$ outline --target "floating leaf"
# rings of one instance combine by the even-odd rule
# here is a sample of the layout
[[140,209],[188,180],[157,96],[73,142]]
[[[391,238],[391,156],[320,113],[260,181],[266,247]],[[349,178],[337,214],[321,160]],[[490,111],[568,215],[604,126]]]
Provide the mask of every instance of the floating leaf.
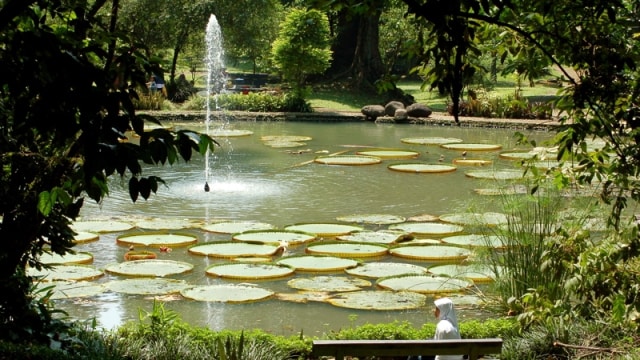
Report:
[[293,268],[297,271],[320,272],[341,271],[345,269],[354,267],[358,265],[358,261],[350,259],[328,256],[306,255],[296,256],[284,257],[277,261],[277,263],[289,266]]
[[297,224],[286,226],[284,230],[293,231],[300,231],[315,234],[320,237],[333,237],[350,233],[356,231],[360,231],[364,229],[358,226],[342,224],[324,223],[303,223],[301,224]]
[[279,300],[292,302],[299,303],[306,303],[310,301],[321,302],[326,302],[330,296],[328,292],[322,292],[302,291],[304,292],[290,293],[277,293],[275,297]]
[[378,231],[361,231],[355,232],[345,235],[339,235],[336,240],[357,242],[372,243],[389,244],[394,243],[401,240],[405,240],[409,236],[406,232],[402,231],[388,230],[382,230]]
[[306,252],[314,254],[330,255],[340,257],[354,257],[358,258],[367,257],[378,257],[387,254],[388,248],[387,246],[380,244],[367,243],[345,242],[324,242],[307,245]]
[[462,278],[470,280],[476,283],[486,283],[491,282],[496,278],[488,267],[484,267],[477,265],[468,265],[446,264],[444,265],[439,265],[430,267],[429,272],[435,275],[444,276],[455,278]]
[[388,169],[395,171],[413,173],[444,173],[453,172],[457,169],[454,165],[435,164],[409,163],[405,164],[399,164],[389,165]]
[[253,302],[267,299],[273,296],[275,293],[269,290],[257,287],[240,285],[207,285],[203,286],[197,286],[185,289],[180,292],[186,298],[199,301],[233,303],[242,303]]
[[156,259],[157,257],[156,253],[149,251],[129,251],[124,254],[124,260],[128,261],[141,260],[152,259]]
[[263,141],[290,141],[295,142],[308,141],[312,140],[312,137],[307,136],[291,135],[267,135],[261,137],[262,142]]
[[359,266],[345,270],[346,274],[369,278],[378,278],[406,274],[423,274],[427,272],[427,269],[421,266],[411,264],[391,262],[372,262],[359,265]]
[[502,170],[472,170],[465,172],[465,176],[477,179],[504,180],[514,180],[521,179],[525,177],[529,177],[532,175],[530,173],[524,174],[523,170],[513,169],[504,169]]
[[357,214],[351,215],[337,217],[338,221],[346,222],[350,222],[381,225],[390,224],[401,223],[405,221],[405,217],[395,215],[387,214]]
[[508,221],[507,217],[505,214],[493,212],[486,212],[484,213],[468,213],[446,214],[440,216],[440,220],[444,222],[457,224],[462,225],[482,225],[493,226],[507,223]]
[[239,233],[252,230],[267,230],[275,228],[273,225],[267,223],[247,221],[230,221],[225,222],[219,222],[205,225],[201,227],[203,230],[216,233],[231,234]]
[[94,259],[92,254],[85,252],[68,253],[64,255],[60,255],[49,251],[45,251],[40,257],[40,261],[44,264],[84,264],[91,263]]
[[435,222],[417,222],[415,223],[407,223],[391,225],[388,229],[394,230],[398,230],[413,234],[420,235],[451,235],[462,232],[464,230],[463,226],[455,224],[447,224]]
[[399,257],[419,260],[440,261],[462,261],[471,255],[470,250],[455,246],[433,245],[408,245],[404,246],[400,246],[390,249],[390,254]]
[[399,276],[387,277],[379,279],[378,278],[377,285],[385,289],[397,291],[411,291],[426,294],[431,294],[453,292],[460,292],[472,286],[472,282],[460,279],[446,277],[427,275],[401,275]]
[[151,219],[138,220],[135,224],[138,228],[156,230],[177,230],[190,228],[201,227],[202,225],[201,221],[196,221],[188,219],[161,218],[160,218],[155,218]]
[[83,231],[77,231],[75,236],[74,237],[73,242],[78,243],[83,243],[88,242],[95,241],[99,240],[99,235],[95,233]]
[[468,234],[466,235],[459,235],[447,237],[443,238],[442,241],[447,244],[462,246],[473,247],[487,247],[500,248],[505,247],[500,237],[495,235],[477,234]]
[[147,232],[143,233],[139,233],[122,235],[117,238],[118,243],[129,245],[150,246],[156,247],[173,246],[173,247],[180,246],[185,246],[193,244],[197,242],[197,237],[191,234],[181,233],[153,232]]
[[161,277],[189,272],[193,269],[194,265],[185,262],[168,260],[149,259],[151,260],[137,260],[118,263],[110,264],[105,267],[105,271],[117,275],[148,277]]
[[253,134],[253,132],[249,130],[235,129],[216,129],[211,131],[210,136],[214,137],[239,137],[248,136]]
[[407,221],[416,222],[431,222],[438,221],[439,217],[434,215],[428,214],[421,214],[413,216],[412,216],[407,219]]
[[286,277],[293,274],[294,270],[287,266],[279,264],[268,264],[246,263],[230,263],[226,264],[216,264],[212,265],[205,270],[208,275],[223,277],[224,278],[239,279],[260,280]]
[[70,281],[91,280],[98,278],[104,275],[103,272],[90,266],[84,265],[55,265],[50,267],[52,268],[38,270],[34,268],[27,268],[27,276],[31,277],[38,278],[42,281],[66,280]]
[[452,160],[453,164],[461,166],[485,166],[490,165],[494,162],[491,160],[486,159],[462,158],[456,158]]
[[436,137],[414,137],[412,138],[401,138],[401,142],[410,144],[431,145],[438,145],[456,143],[462,143],[464,140],[456,138]]
[[233,235],[232,239],[237,241],[256,242],[278,244],[285,242],[290,245],[294,245],[312,241],[316,239],[316,235],[307,232],[288,230],[253,230],[251,231],[247,231]]
[[415,151],[400,149],[369,149],[367,150],[357,151],[356,154],[359,155],[372,156],[384,159],[405,159],[416,158],[421,154],[419,152]]
[[278,247],[274,245],[264,244],[256,244],[241,242],[218,242],[192,246],[188,251],[194,254],[223,258],[248,257],[265,257],[274,255]]
[[338,292],[353,291],[360,290],[364,287],[369,287],[372,285],[369,281],[361,279],[336,276],[317,276],[309,278],[296,278],[288,281],[287,284],[290,287],[301,290],[310,291]]
[[339,307],[354,309],[387,311],[392,310],[396,310],[419,309],[425,305],[427,297],[416,292],[402,291],[355,291],[353,292],[341,293],[333,296],[326,301],[333,305]]
[[52,295],[48,298],[51,300],[67,299],[71,298],[86,297],[98,295],[104,292],[106,289],[104,285],[99,283],[86,281],[51,281],[53,282],[38,283],[36,287],[39,291],[51,287]]
[[303,142],[283,141],[267,141],[263,143],[265,144],[263,145],[269,146],[275,148],[289,148],[306,146],[307,144]]
[[314,161],[318,163],[329,165],[371,165],[380,163],[382,161],[379,157],[359,155],[336,155],[334,156],[325,156],[317,157]]
[[126,222],[119,221],[103,220],[93,220],[89,221],[76,221],[72,223],[72,227],[75,232],[89,232],[98,233],[117,232],[129,230],[135,227],[131,224]]
[[472,143],[452,143],[446,144],[439,145],[443,148],[451,150],[468,151],[491,151],[500,150],[502,147],[502,145],[496,144]]
[[109,290],[120,293],[136,295],[163,295],[177,293],[191,286],[186,281],[182,280],[159,278],[135,278],[133,279],[127,279],[110,281],[105,285]]
[[498,155],[500,159],[513,160],[526,160],[534,158],[536,155],[536,153],[529,151],[506,151],[508,152],[503,152]]

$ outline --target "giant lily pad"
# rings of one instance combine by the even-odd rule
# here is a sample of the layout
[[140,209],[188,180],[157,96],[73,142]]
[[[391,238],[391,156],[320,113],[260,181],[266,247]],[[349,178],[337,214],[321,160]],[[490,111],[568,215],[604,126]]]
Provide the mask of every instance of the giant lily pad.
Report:
[[94,296],[103,293],[106,289],[104,285],[99,283],[86,281],[53,281],[51,282],[39,283],[37,286],[38,292],[46,290],[51,292],[49,299],[54,300]]
[[170,246],[174,247],[179,246],[185,246],[193,244],[197,242],[197,237],[191,234],[181,233],[153,232],[146,232],[144,233],[139,233],[122,235],[117,238],[117,242],[122,244],[131,245],[144,246],[163,247]]
[[518,169],[504,169],[500,170],[471,170],[464,173],[468,177],[478,179],[501,180],[514,180],[521,179],[527,176],[530,176],[530,174],[525,175],[523,171]]
[[388,169],[395,171],[413,173],[446,173],[455,171],[457,169],[456,166],[443,164],[435,164],[413,163],[406,163],[404,164],[397,164],[389,165]]
[[193,300],[211,302],[238,303],[242,303],[253,302],[267,299],[273,296],[274,292],[259,287],[240,285],[206,285],[204,286],[197,286],[185,289],[181,291],[182,296]]
[[388,228],[391,230],[398,230],[417,235],[451,235],[459,233],[464,230],[463,226],[455,224],[432,222],[416,222],[414,223],[405,223],[392,225]]
[[335,155],[333,156],[323,156],[317,157],[314,161],[318,163],[329,165],[371,165],[380,163],[382,161],[379,157],[359,155]]
[[106,286],[110,291],[127,294],[140,295],[163,295],[177,293],[190,286],[186,281],[180,280],[161,278],[133,278],[131,279],[115,280],[107,283]]
[[266,257],[274,255],[278,248],[278,246],[266,244],[256,244],[241,242],[217,242],[193,246],[188,250],[190,253],[212,257],[225,258],[248,257]]
[[348,242],[324,242],[307,245],[306,252],[314,254],[330,255],[340,257],[353,257],[357,258],[370,257],[378,257],[387,254],[388,248],[387,246],[381,244]]
[[288,281],[288,286],[296,289],[308,291],[336,292],[353,291],[360,290],[364,287],[370,287],[372,283],[364,279],[335,276],[316,276],[309,278],[296,278]]
[[470,280],[475,283],[485,283],[492,282],[495,278],[490,269],[479,265],[468,265],[448,264],[443,265],[437,265],[429,268],[429,272],[435,275],[456,278],[461,278]]
[[495,235],[477,234],[468,234],[464,235],[457,235],[443,238],[442,241],[447,244],[462,246],[473,247],[488,247],[499,248],[504,247],[503,242],[500,237]]
[[416,151],[400,149],[369,149],[367,150],[357,151],[356,154],[359,155],[372,156],[384,159],[409,159],[419,157],[420,153]]
[[353,309],[386,311],[393,310],[419,309],[425,305],[427,297],[416,292],[402,291],[354,291],[337,294],[326,300],[331,304],[338,307]]
[[132,229],[135,226],[127,222],[111,220],[90,220],[88,221],[76,221],[72,223],[72,227],[75,232],[85,232],[100,233],[117,232],[124,231]]
[[381,230],[377,231],[361,231],[355,232],[345,235],[340,235],[335,239],[343,241],[360,242],[368,243],[391,244],[403,240],[407,239],[410,235],[403,231],[387,230]]
[[462,225],[493,226],[507,223],[508,220],[506,215],[501,213],[491,212],[486,212],[484,213],[461,213],[445,214],[440,216],[439,219],[444,222]]
[[391,262],[373,262],[360,265],[354,268],[345,269],[346,273],[351,275],[369,278],[378,278],[406,274],[423,274],[427,272],[427,269],[421,266],[411,264]]
[[261,137],[262,142],[263,141],[282,141],[297,142],[308,141],[312,140],[312,137],[308,136],[292,135],[267,135]]
[[429,145],[438,145],[456,143],[462,143],[464,140],[457,138],[435,137],[414,137],[412,138],[401,138],[401,142],[410,144]]
[[38,270],[34,268],[27,268],[27,276],[38,278],[42,281],[47,281],[64,280],[71,281],[92,280],[100,277],[104,275],[103,272],[90,266],[84,265],[55,265],[50,267],[52,268]]
[[272,225],[267,223],[248,221],[227,221],[225,222],[219,222],[205,225],[201,227],[203,230],[216,233],[228,234],[232,234],[239,233],[252,230],[268,230],[276,228]]
[[496,144],[472,143],[450,143],[446,144],[439,145],[443,148],[451,150],[468,151],[491,151],[500,150],[502,147],[502,145]]
[[45,251],[40,257],[40,261],[44,264],[85,264],[93,262],[93,255],[87,252],[68,253],[64,255],[61,255],[47,251]]
[[305,255],[303,256],[296,256],[284,257],[277,261],[277,263],[289,266],[293,268],[297,271],[318,272],[325,271],[323,272],[339,271],[357,266],[358,265],[358,261],[351,259],[342,258],[330,256]]
[[217,276],[225,278],[237,279],[258,280],[281,278],[294,274],[294,270],[287,266],[279,264],[238,263],[226,263],[224,264],[216,264],[212,265],[205,270],[208,275]]
[[248,136],[253,134],[253,132],[249,130],[237,129],[216,129],[211,131],[210,135],[213,137],[237,137]]
[[471,255],[470,250],[455,246],[433,245],[408,245],[404,246],[400,246],[390,249],[390,254],[399,257],[419,260],[440,261],[462,261]]
[[117,275],[131,276],[148,277],[161,277],[189,272],[193,269],[194,265],[185,262],[168,260],[150,259],[148,260],[136,260],[119,263],[110,264],[105,267],[105,271]]
[[425,275],[398,275],[400,276],[387,277],[378,279],[377,285],[385,289],[397,291],[411,291],[426,294],[430,294],[456,292],[460,292],[472,286],[472,282],[460,279],[439,276]]
[[143,219],[136,221],[135,225],[140,228],[144,229],[157,230],[176,230],[200,227],[202,226],[202,222],[189,219],[167,218],[151,218],[149,219]]
[[338,221],[347,222],[360,223],[381,225],[390,224],[401,223],[405,221],[405,217],[395,215],[387,214],[356,214],[352,215],[348,215],[336,217]]
[[456,158],[452,160],[452,161],[454,165],[463,166],[485,166],[490,165],[494,162],[492,160],[475,158]]
[[293,231],[300,231],[315,234],[320,237],[333,237],[350,233],[356,231],[360,231],[364,229],[360,226],[348,225],[344,224],[322,223],[303,223],[301,224],[297,224],[286,226],[284,230]]
[[499,154],[499,158],[509,160],[526,160],[534,158],[537,154],[531,151],[507,151]]
[[316,239],[316,235],[307,232],[288,230],[253,230],[235,234],[233,235],[232,239],[238,241],[255,242],[275,244],[280,244],[285,243],[291,245],[301,244],[312,241]]
[[83,231],[78,231],[74,237],[73,242],[76,243],[83,243],[100,240],[99,239],[99,234],[91,232]]
[[264,142],[264,145],[269,146],[273,148],[290,148],[306,146],[307,144],[303,142],[285,141],[281,141],[276,140],[272,141],[268,141]]

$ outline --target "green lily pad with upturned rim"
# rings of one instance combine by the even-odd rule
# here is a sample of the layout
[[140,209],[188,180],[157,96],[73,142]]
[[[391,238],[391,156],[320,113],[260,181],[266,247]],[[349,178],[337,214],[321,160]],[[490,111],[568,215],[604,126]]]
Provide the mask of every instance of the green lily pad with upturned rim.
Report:
[[355,232],[345,235],[341,235],[336,237],[337,240],[344,241],[365,243],[390,244],[395,243],[408,237],[408,233],[403,231],[387,230],[372,231],[368,230],[361,231]]
[[348,234],[352,232],[364,230],[359,226],[343,224],[329,223],[300,223],[287,226],[283,229],[290,231],[300,231],[308,233],[315,234],[319,237],[333,237]]
[[356,214],[350,215],[340,216],[336,218],[338,221],[345,222],[362,223],[367,224],[386,225],[390,224],[401,223],[406,220],[404,217],[390,214]]
[[472,247],[482,247],[503,248],[504,246],[503,242],[500,237],[495,235],[479,234],[467,234],[463,235],[456,235],[448,237],[442,238],[443,243],[457,246]]
[[494,151],[502,149],[502,145],[496,144],[474,143],[451,143],[447,144],[443,144],[439,146],[445,149],[464,151]]
[[460,213],[444,214],[439,217],[440,221],[450,223],[461,225],[492,226],[508,223],[508,219],[506,215],[502,213],[492,212],[487,212],[483,213]]
[[198,245],[189,248],[188,252],[194,254],[220,258],[254,257],[268,257],[274,255],[278,248],[277,246],[268,244],[258,244],[235,241],[229,242],[217,242]]
[[410,150],[402,149],[368,149],[366,150],[357,151],[356,155],[374,156],[383,159],[409,159],[418,157],[420,154],[420,152]]
[[415,137],[413,138],[401,138],[401,142],[410,144],[429,145],[438,145],[454,143],[462,143],[463,139],[456,138],[436,137]]
[[99,234],[91,232],[83,231],[78,231],[74,237],[73,242],[76,243],[83,243],[100,240],[99,239]]
[[49,251],[45,251],[40,256],[40,262],[44,264],[87,264],[93,262],[94,257],[91,253],[85,252],[68,253],[64,255],[60,255]]
[[329,255],[339,257],[350,257],[355,258],[374,257],[378,257],[386,255],[388,251],[388,247],[386,245],[375,243],[366,243],[348,242],[333,241],[329,242],[321,242],[308,245],[305,251],[311,254]]
[[133,224],[127,222],[111,220],[90,220],[86,221],[76,221],[72,223],[71,228],[76,232],[81,232],[104,233],[126,231],[135,228]]
[[435,294],[442,293],[461,292],[473,286],[473,283],[470,281],[448,277],[436,276],[426,274],[424,275],[403,275],[381,278],[377,280],[377,285],[382,288],[397,291],[411,291],[426,294]]
[[506,152],[501,152],[498,156],[499,158],[507,160],[526,160],[534,158],[537,154],[531,151],[504,151]]
[[278,244],[285,242],[289,245],[296,245],[312,241],[316,239],[316,234],[301,231],[287,230],[251,230],[232,235],[232,239],[238,241],[253,242],[257,242],[271,244]]
[[112,274],[125,276],[148,277],[161,277],[185,273],[193,270],[194,265],[186,262],[169,260],[153,259],[148,259],[146,260],[135,260],[110,264],[105,267],[105,271]]
[[314,159],[314,162],[327,165],[350,165],[354,166],[367,165],[372,165],[381,163],[381,158],[372,156],[356,155],[334,155],[332,156],[320,156]]
[[436,245],[406,245],[394,247],[388,251],[394,256],[416,260],[435,261],[462,261],[466,259],[471,255],[471,250],[456,246]]
[[163,295],[177,293],[191,286],[186,281],[182,280],[162,278],[133,278],[131,279],[114,280],[107,283],[106,284],[107,289],[114,292],[135,295]]
[[312,137],[308,136],[294,135],[266,135],[261,137],[262,142],[263,141],[282,141],[297,142],[308,141],[312,140]]
[[117,237],[116,241],[121,244],[142,246],[157,247],[169,246],[173,247],[186,246],[196,243],[198,240],[195,235],[186,233],[170,232],[145,232],[139,233],[127,234]]
[[239,303],[246,303],[259,301],[268,299],[274,296],[275,293],[269,290],[258,287],[241,285],[205,285],[203,286],[196,286],[181,290],[181,295],[189,299],[208,302]]
[[210,232],[225,234],[232,234],[239,233],[247,231],[256,230],[268,230],[273,229],[276,227],[267,223],[251,221],[222,221],[201,226],[201,229]]
[[438,265],[429,267],[428,271],[433,274],[438,276],[442,276],[467,279],[475,283],[488,283],[494,281],[495,277],[489,268],[475,265],[443,264],[445,265]]
[[139,228],[143,229],[156,230],[177,230],[193,228],[198,228],[202,226],[202,221],[200,221],[189,219],[167,218],[150,218],[148,219],[142,219],[135,222],[135,225]]
[[517,169],[503,169],[499,170],[472,170],[465,172],[465,176],[476,179],[501,180],[515,180],[522,179],[527,177],[531,177],[530,173],[525,174],[523,170]]
[[345,269],[355,267],[360,263],[356,260],[332,256],[312,255],[297,255],[295,256],[283,257],[275,263],[286,265],[294,268],[296,272],[300,271],[313,272],[329,272],[342,271]]
[[474,189],[474,193],[475,192],[480,195],[486,196],[509,195],[523,195],[529,193],[528,189],[524,186],[506,186],[508,187],[490,188],[484,188]]
[[46,289],[50,289],[51,293],[50,300],[56,300],[65,299],[94,296],[103,293],[106,289],[104,285],[100,283],[87,281],[53,281],[51,282],[38,283],[36,287],[39,291],[43,291]]
[[393,262],[371,262],[369,263],[365,263],[350,269],[345,269],[345,272],[350,275],[368,278],[378,278],[406,274],[423,274],[427,273],[427,269],[424,267],[412,264]]
[[226,263],[224,264],[215,264],[208,267],[205,271],[207,275],[215,276],[232,279],[259,280],[282,278],[292,275],[295,271],[290,267],[285,265],[279,264],[253,263]]
[[27,276],[37,278],[43,281],[53,281],[57,280],[74,281],[93,280],[105,275],[102,271],[88,265],[54,265],[47,269],[38,270],[34,268],[27,268]]
[[264,145],[274,148],[290,148],[306,146],[307,144],[304,142],[284,141],[267,141],[263,143],[265,144]]
[[388,169],[395,171],[401,172],[414,173],[447,173],[456,171],[457,167],[452,165],[440,164],[409,163],[405,163],[403,164],[397,164],[389,165]]
[[334,306],[352,309],[385,311],[418,309],[424,306],[426,302],[427,296],[416,292],[404,291],[381,291],[356,291],[337,294],[329,298],[327,302]]
[[211,131],[210,135],[213,137],[241,137],[248,136],[253,134],[253,132],[249,130],[239,129],[215,129]]
[[364,287],[370,287],[372,284],[368,281],[363,279],[338,276],[316,276],[312,277],[301,277],[290,280],[287,283],[288,286],[295,289],[307,291],[322,292],[341,292],[361,290]]
[[398,230],[403,231],[407,233],[418,235],[440,235],[444,236],[449,235],[460,233],[464,230],[463,226],[457,224],[453,224],[436,222],[414,222],[408,223],[397,224],[389,226],[389,230]]
[[456,158],[452,160],[453,165],[464,166],[485,166],[493,164],[492,160],[485,159],[471,158]]

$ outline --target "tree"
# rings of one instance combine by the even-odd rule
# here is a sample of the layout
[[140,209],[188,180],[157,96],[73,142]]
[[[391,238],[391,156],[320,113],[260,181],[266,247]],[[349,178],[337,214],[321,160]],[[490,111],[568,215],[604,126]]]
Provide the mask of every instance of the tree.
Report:
[[304,86],[305,80],[308,75],[321,73],[328,68],[331,55],[328,44],[329,36],[329,28],[326,16],[317,10],[292,9],[281,25],[278,37],[273,45],[272,51],[275,64],[286,80],[293,82],[296,91],[300,94]]
[[[144,87],[150,64],[137,47],[116,32],[119,1],[113,1],[110,8],[104,8],[108,2],[8,0],[0,10],[0,212],[2,218],[0,225],[0,293],[0,338],[12,340],[46,340],[53,321],[48,309],[31,296],[32,280],[26,274],[26,267],[42,268],[39,257],[45,248],[61,255],[72,250],[74,235],[70,225],[77,216],[86,197],[99,203],[108,192],[108,177],[116,175],[128,180],[130,196],[134,202],[140,197],[146,199],[164,182],[156,176],[143,177],[141,163],[156,164],[171,164],[182,158],[188,162],[194,152],[204,153],[214,148],[212,138],[188,130],[173,132],[164,129],[144,130],[145,121],[158,122],[151,117],[136,114],[132,102],[140,88]],[[139,146],[128,141],[127,130],[140,136]]]

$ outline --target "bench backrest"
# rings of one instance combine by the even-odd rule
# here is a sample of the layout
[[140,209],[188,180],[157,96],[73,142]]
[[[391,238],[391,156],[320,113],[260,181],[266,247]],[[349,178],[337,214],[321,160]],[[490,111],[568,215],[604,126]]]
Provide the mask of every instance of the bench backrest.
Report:
[[343,360],[345,356],[398,356],[421,355],[468,355],[470,360],[475,360],[480,356],[486,354],[500,354],[502,347],[502,339],[496,338],[488,339],[435,340],[314,340],[312,352],[314,356],[334,356],[336,360]]

